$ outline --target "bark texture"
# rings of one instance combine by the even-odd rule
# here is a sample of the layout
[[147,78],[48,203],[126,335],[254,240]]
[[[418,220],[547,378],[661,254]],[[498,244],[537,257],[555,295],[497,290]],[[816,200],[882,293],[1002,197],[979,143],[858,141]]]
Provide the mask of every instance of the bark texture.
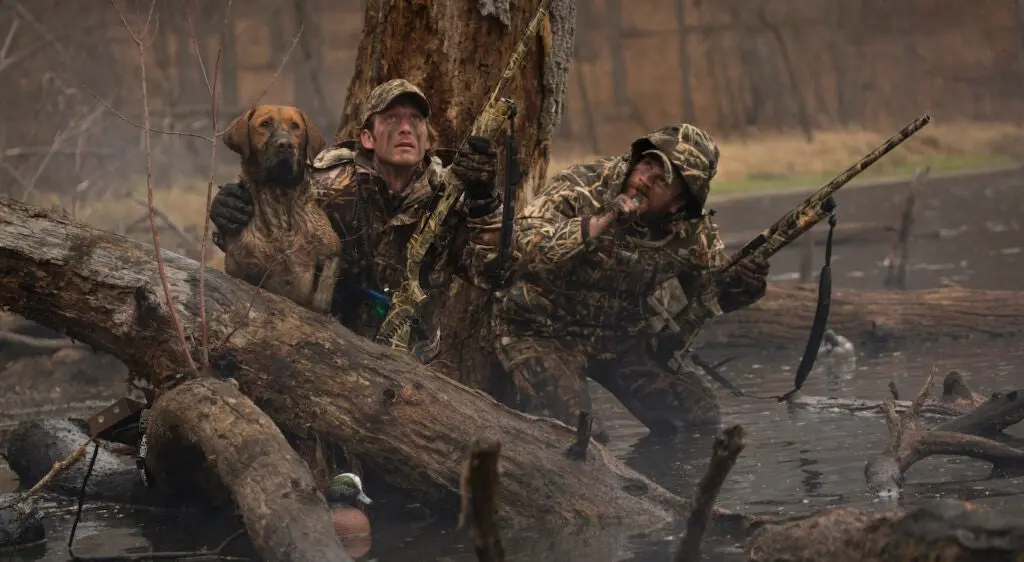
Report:
[[1019,559],[1024,553],[1024,521],[1010,520],[981,507],[950,500],[941,500],[912,510],[878,514],[847,508],[830,509],[789,523],[763,527],[748,543],[748,555],[751,562],[785,561],[790,562],[865,562],[942,560],[947,561],[1007,561]]
[[[150,449],[146,461],[159,487],[170,490],[183,481],[193,484],[192,474],[212,475],[228,491],[239,511],[253,544],[266,560],[293,561],[350,560],[336,534],[324,497],[316,487],[306,464],[290,446],[272,420],[229,382],[204,377],[189,381],[162,395],[152,408],[147,431]],[[197,455],[182,451],[195,451]]]
[[[325,317],[208,268],[206,283],[207,315],[213,365],[220,374],[235,377],[243,391],[288,434],[339,446],[363,462],[366,471],[431,505],[458,510],[461,461],[476,436],[502,439],[503,500],[501,517],[508,524],[544,521],[550,525],[587,519],[666,522],[686,503],[627,467],[595,443],[586,462],[569,459],[563,452],[574,437],[574,429],[552,420],[536,418],[508,410],[489,397],[427,369],[405,354],[372,344]],[[152,247],[73,222],[64,216],[3,198],[0,202],[0,305],[120,358],[137,375],[145,377],[158,388],[169,388],[187,370],[165,307]],[[175,306],[188,335],[198,334],[198,263],[164,251],[165,267]]]
[[[1013,291],[994,291],[957,288],[941,288],[927,290],[894,292],[878,291],[835,290],[832,299],[828,326],[857,345],[884,344],[898,342],[930,342],[982,338],[1010,337],[1024,334],[1024,293]],[[763,299],[751,307],[715,318],[708,323],[700,345],[704,349],[719,346],[741,347],[804,346],[813,320],[817,298],[817,287],[813,285],[770,285]]]
[[[539,4],[539,0],[527,0],[515,3],[480,0],[454,0],[383,2],[371,0],[366,3],[364,29],[335,142],[357,137],[362,102],[374,86],[393,78],[404,78],[418,85],[430,100],[432,115],[430,121],[438,132],[440,145],[454,148],[467,135],[473,121],[486,102]],[[547,21],[542,23],[539,36],[531,40],[523,66],[504,95],[517,104],[516,131],[519,161],[523,172],[522,197],[530,197],[546,176],[552,136],[561,118],[575,35],[575,0],[552,0]]]

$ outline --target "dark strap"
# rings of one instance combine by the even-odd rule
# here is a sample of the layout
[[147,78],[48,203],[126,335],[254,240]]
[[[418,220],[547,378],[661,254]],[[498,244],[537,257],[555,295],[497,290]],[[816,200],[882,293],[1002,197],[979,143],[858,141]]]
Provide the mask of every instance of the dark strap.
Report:
[[505,276],[504,272],[512,242],[514,231],[514,218],[517,183],[519,179],[517,166],[515,138],[515,118],[518,111],[514,103],[510,108],[508,119],[508,133],[505,139],[506,165],[505,170],[505,183],[502,204],[502,218],[499,239],[498,256],[493,264],[492,281],[494,288],[502,288],[505,284]]
[[811,330],[802,358],[795,375],[794,388],[785,394],[777,396],[758,396],[745,393],[718,372],[717,368],[727,361],[720,362],[715,365],[709,365],[694,353],[690,354],[691,360],[705,371],[710,377],[735,395],[753,399],[786,401],[802,388],[814,366],[824,333],[827,327],[831,301],[831,264],[833,236],[837,220],[834,212],[835,204],[830,197],[822,205],[829,214],[828,222],[829,228],[826,244],[825,261],[819,276],[817,305]]

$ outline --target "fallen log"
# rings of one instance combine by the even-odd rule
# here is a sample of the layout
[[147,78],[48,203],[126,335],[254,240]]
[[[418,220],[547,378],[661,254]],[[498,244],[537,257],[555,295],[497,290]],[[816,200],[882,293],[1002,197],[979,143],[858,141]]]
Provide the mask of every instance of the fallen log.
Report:
[[[333,560],[350,561],[334,529],[324,496],[318,491],[308,468],[271,420],[232,384],[208,376],[188,381],[161,395],[152,408],[147,427],[149,450],[145,461],[160,489],[194,494],[196,488],[211,490],[223,486],[237,505],[252,543],[265,560],[310,561]],[[201,480],[214,476],[217,480],[203,485]]]
[[[407,355],[372,344],[329,319],[208,268],[206,280],[206,309],[212,364],[220,374],[235,378],[242,389],[288,435],[314,438],[343,449],[363,462],[370,490],[376,477],[429,505],[456,513],[459,503],[460,466],[471,440],[478,435],[499,436],[503,444],[502,466],[503,484],[502,523],[509,527],[528,522],[555,525],[582,520],[667,522],[687,503],[632,470],[594,442],[585,461],[573,460],[563,453],[574,437],[574,429],[555,421],[514,412],[485,395],[427,369]],[[161,390],[187,371],[160,289],[158,269],[150,246],[74,222],[70,218],[0,197],[0,305],[120,358],[131,371]],[[165,251],[164,264],[176,311],[187,334],[198,333],[198,263]]]
[[[974,435],[949,430],[948,427],[975,428],[990,430],[997,424],[1004,422],[1009,418],[1003,414],[988,423],[981,423],[975,417],[970,423],[948,424],[929,430],[918,427],[918,420],[921,409],[934,381],[934,374],[929,379],[917,397],[903,414],[897,416],[892,400],[887,400],[884,407],[885,417],[891,440],[889,446],[879,455],[866,463],[864,472],[869,490],[881,496],[899,496],[904,482],[904,474],[916,462],[933,455],[961,455],[989,462],[998,468],[1024,467],[1024,450]],[[1005,410],[996,408],[987,410],[1001,415]]]
[[896,510],[889,513],[875,514],[848,508],[833,508],[783,524],[765,526],[756,532],[747,543],[748,559],[752,562],[786,561],[791,562],[880,562],[894,560],[934,560],[957,561],[1016,560],[1024,553],[1024,520],[1007,518],[982,507],[950,500],[939,500],[911,510]]
[[[1024,334],[1024,293],[1017,291],[998,291],[949,288],[910,291],[881,291],[835,290],[832,298],[828,326],[849,339],[857,346],[865,345],[913,342],[930,343],[955,340],[1008,337]],[[751,307],[717,317],[708,323],[699,345],[704,349],[719,347],[769,348],[775,346],[802,348],[806,342],[808,330],[812,324],[817,300],[817,287],[813,285],[784,285],[770,284],[765,297]]]

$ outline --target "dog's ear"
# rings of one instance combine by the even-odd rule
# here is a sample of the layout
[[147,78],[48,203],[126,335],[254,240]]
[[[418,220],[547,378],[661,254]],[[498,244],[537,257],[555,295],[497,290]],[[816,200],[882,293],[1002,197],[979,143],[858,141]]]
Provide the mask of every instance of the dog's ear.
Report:
[[233,151],[241,155],[243,159],[247,159],[250,154],[249,125],[251,119],[255,112],[255,108],[251,108],[240,116],[236,117],[223,135],[223,141],[226,146]]
[[306,143],[306,157],[308,162],[312,164],[316,157],[325,147],[325,139],[316,126],[312,122],[304,112],[300,110],[300,116],[301,116],[305,127]]

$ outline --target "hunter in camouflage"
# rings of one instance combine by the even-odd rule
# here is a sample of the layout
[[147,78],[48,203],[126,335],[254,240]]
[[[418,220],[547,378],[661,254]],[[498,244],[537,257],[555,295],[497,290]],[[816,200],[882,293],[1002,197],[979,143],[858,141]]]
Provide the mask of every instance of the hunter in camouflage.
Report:
[[[714,393],[695,372],[671,372],[664,353],[654,354],[647,325],[654,314],[648,299],[659,286],[676,278],[689,298],[705,287],[706,273],[724,263],[724,247],[705,204],[718,167],[719,149],[706,132],[689,124],[666,126],[635,141],[627,154],[577,165],[555,174],[517,220],[515,256],[520,270],[517,281],[503,293],[493,319],[498,337],[498,353],[515,386],[515,406],[529,413],[549,416],[574,426],[580,410],[592,410],[586,384],[588,376],[612,392],[634,416],[656,434],[673,434],[684,426],[718,422],[718,408]],[[750,305],[764,295],[768,265],[763,262],[738,264],[717,287],[717,303],[725,313]]]
[[[488,139],[471,137],[467,143],[470,149],[455,155],[434,148],[434,133],[427,123],[431,108],[422,90],[404,79],[394,79],[377,86],[364,101],[359,139],[342,142],[321,152],[314,161],[311,179],[313,190],[342,241],[342,270],[335,293],[333,313],[346,327],[372,340],[387,311],[389,293],[399,287],[404,277],[406,247],[423,214],[429,212],[433,194],[440,188],[439,171],[448,164],[467,190],[462,206],[450,213],[454,235],[431,258],[430,301],[429,310],[421,310],[416,351],[420,358],[427,361],[437,350],[440,334],[439,327],[431,321],[432,311],[444,303],[448,277],[455,274],[480,287],[488,283],[483,263],[495,254],[488,239],[483,238],[501,217],[500,197],[495,187],[496,155]],[[243,228],[252,216],[251,198],[245,186],[230,183],[221,188],[211,207],[211,218],[219,232]]]

